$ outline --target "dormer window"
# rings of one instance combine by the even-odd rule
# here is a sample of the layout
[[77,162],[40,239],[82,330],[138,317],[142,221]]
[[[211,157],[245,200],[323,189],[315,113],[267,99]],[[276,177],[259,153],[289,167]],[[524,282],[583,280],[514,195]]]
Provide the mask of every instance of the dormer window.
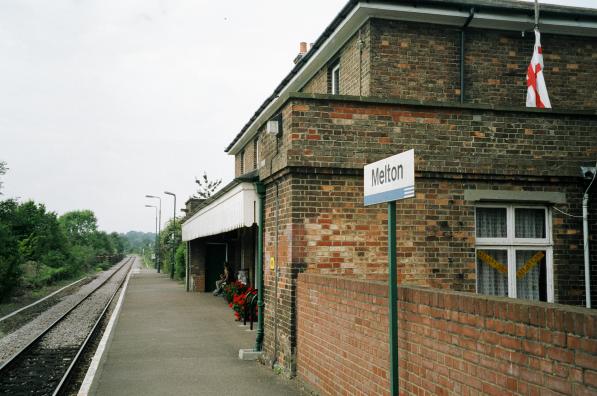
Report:
[[334,95],[339,95],[340,93],[340,67],[339,63],[335,63],[332,67],[331,72],[331,93]]
[[257,169],[258,163],[258,138],[255,138],[253,142],[253,169]]

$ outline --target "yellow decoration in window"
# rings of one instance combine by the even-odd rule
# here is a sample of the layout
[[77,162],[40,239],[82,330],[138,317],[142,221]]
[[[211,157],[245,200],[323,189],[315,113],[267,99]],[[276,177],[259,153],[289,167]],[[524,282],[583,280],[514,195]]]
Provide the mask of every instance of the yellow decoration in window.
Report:
[[506,274],[507,272],[507,266],[504,265],[495,260],[494,258],[485,252],[478,249],[477,253],[477,257],[482,261],[485,263],[498,271]]
[[523,266],[518,269],[516,274],[519,279],[524,277],[530,270],[542,260],[545,255],[543,252],[538,252],[534,255],[528,260],[526,262]]

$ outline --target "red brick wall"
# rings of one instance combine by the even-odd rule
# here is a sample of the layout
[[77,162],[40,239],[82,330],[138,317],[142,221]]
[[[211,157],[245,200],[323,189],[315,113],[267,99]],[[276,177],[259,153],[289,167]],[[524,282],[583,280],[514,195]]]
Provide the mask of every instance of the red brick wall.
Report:
[[385,284],[380,282],[369,282],[310,274],[300,274],[298,278],[297,299],[297,329],[298,335],[297,372],[298,378],[310,388],[324,395],[348,394],[353,395],[388,395],[389,386],[387,294]]
[[597,150],[597,117],[593,115],[572,115],[547,112],[489,110],[393,104],[371,103],[315,96],[311,99],[294,99],[285,108],[291,109],[292,129],[289,133],[288,166],[360,168],[369,163],[413,147],[417,154],[416,169],[420,171],[479,174],[569,176],[579,178],[580,162],[594,163]]
[[201,239],[197,239],[190,241],[189,249],[190,263],[190,269],[191,283],[193,286],[193,291],[200,292],[205,292],[206,290],[205,253],[205,242]]
[[[370,53],[371,49],[370,42],[370,23],[366,22],[355,34],[338,52],[336,56],[332,58],[332,62],[338,61],[340,69],[340,94],[345,95],[368,96],[370,93],[369,89],[371,79],[370,74],[371,60]],[[301,90],[301,92],[322,94],[331,93],[331,83],[330,72],[331,62],[319,70]]]
[[[437,394],[451,395],[489,394],[494,395],[524,394],[533,395],[588,395],[597,393],[597,313],[586,309],[432,289],[402,286],[399,291],[400,388],[405,395]],[[311,388],[324,395],[341,394],[362,395],[389,394],[389,354],[387,346],[387,284],[311,274],[300,274],[298,279],[297,320],[298,341],[297,367],[299,379]]]
[[459,34],[455,29],[439,25],[403,22],[374,19],[371,24],[371,96],[432,101],[455,102],[459,101],[460,89],[460,71],[459,67],[460,47]]
[[[292,260],[293,238],[291,219],[291,208],[290,177],[284,177],[267,185],[265,202],[264,247],[264,268],[265,332],[264,345],[265,359],[270,363],[275,363],[282,367],[287,375],[291,375],[294,370],[294,358],[296,342],[295,323],[295,281],[298,268]],[[270,268],[270,259],[274,259],[275,269]]]
[[[340,64],[340,93],[344,95],[357,95],[389,98],[410,99],[421,101],[460,102],[460,30],[449,26],[399,21],[392,21],[375,18],[367,22],[337,53],[333,59],[338,59]],[[526,92],[526,71],[533,50],[534,36],[531,32],[523,36],[518,32],[497,31],[468,28],[465,34],[464,83],[465,91],[464,102],[524,107]],[[563,109],[597,109],[597,90],[593,90],[593,76],[596,70],[595,55],[596,43],[592,38],[542,34],[541,38],[544,52],[546,82],[553,107]],[[327,93],[331,91],[327,64],[300,91],[308,93]],[[362,44],[359,49],[359,37]]]

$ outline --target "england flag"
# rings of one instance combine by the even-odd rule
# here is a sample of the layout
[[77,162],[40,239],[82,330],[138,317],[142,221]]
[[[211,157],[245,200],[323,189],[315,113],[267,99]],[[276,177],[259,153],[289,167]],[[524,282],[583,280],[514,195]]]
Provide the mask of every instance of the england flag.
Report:
[[550,102],[543,74],[543,62],[542,49],[540,41],[540,34],[537,28],[535,31],[535,42],[533,55],[527,71],[527,90],[526,107],[547,108],[551,108]]

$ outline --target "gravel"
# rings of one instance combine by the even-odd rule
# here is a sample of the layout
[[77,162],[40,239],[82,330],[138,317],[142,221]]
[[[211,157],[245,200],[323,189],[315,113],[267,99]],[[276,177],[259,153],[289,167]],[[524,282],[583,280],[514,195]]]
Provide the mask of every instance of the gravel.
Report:
[[56,294],[23,310],[12,316],[0,321],[0,339],[13,332],[14,331],[19,329],[32,320],[38,317],[42,313],[48,310],[53,306],[57,304],[66,297],[77,292],[82,286],[93,281],[97,275],[97,273],[91,277],[87,277],[70,286]]
[[[118,271],[122,262],[110,269],[102,272],[91,282],[83,286],[74,294],[66,297],[59,303],[55,305],[19,329],[0,339],[0,365],[20,350],[43,332],[46,328],[83,299],[116,271]],[[72,319],[68,318],[64,321],[57,326],[60,330],[53,330],[45,342],[50,347],[74,345],[76,343],[80,344],[94,324],[97,317],[115,290],[120,280],[125,276],[128,271],[123,271],[115,276],[101,290],[95,293],[85,302],[72,313]],[[84,336],[80,336],[84,329],[88,329]]]

